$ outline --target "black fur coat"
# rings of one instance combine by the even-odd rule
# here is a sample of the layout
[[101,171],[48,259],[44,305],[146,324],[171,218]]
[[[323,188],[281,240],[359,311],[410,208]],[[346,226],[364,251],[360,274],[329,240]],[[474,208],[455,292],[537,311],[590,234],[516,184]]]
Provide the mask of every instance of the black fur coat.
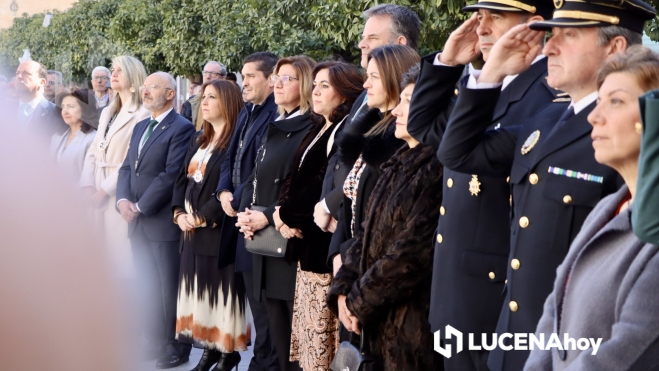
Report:
[[434,250],[431,242],[436,228],[442,196],[442,166],[436,157],[436,147],[419,145],[411,149],[406,145],[382,166],[382,173],[371,195],[363,228],[348,251],[344,264],[335,277],[328,296],[328,305],[336,314],[338,295],[347,295],[347,308],[359,319],[365,334],[367,347],[375,358],[374,370],[433,370],[440,366],[440,356],[434,351],[432,334],[428,320],[433,257]]

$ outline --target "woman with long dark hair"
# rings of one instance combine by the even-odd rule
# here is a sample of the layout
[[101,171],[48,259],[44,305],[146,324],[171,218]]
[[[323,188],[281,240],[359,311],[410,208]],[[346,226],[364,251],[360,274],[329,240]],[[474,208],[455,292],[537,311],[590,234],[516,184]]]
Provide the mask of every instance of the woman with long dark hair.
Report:
[[441,201],[442,166],[436,156],[437,147],[419,144],[407,131],[407,122],[410,102],[419,71],[418,64],[404,75],[399,105],[391,112],[395,119],[394,135],[406,143],[389,159],[381,166],[382,172],[370,196],[362,229],[358,232],[354,243],[347,252],[345,262],[335,277],[327,303],[339,314],[343,324],[349,330],[356,333],[364,332],[366,351],[375,359],[374,370],[434,370],[440,368],[442,364],[439,354],[434,351],[432,334],[428,318],[433,255],[434,249],[430,242],[435,229]]
[[249,314],[242,275],[234,273],[235,245],[235,229],[214,195],[228,146],[240,111],[243,105],[240,90],[233,82],[216,80],[203,85],[200,109],[203,119],[203,129],[193,136],[180,174],[177,180],[172,201],[175,222],[184,233],[181,238],[181,255],[176,330],[178,342],[190,343],[205,350],[199,363],[192,371],[208,371],[216,364],[214,371],[229,371],[241,361],[238,351],[245,351],[251,336],[251,326],[248,322]]
[[[331,271],[325,263],[332,233],[322,231],[313,221],[314,207],[321,194],[324,176],[329,159],[335,151],[334,138],[343,128],[344,121],[362,90],[362,75],[358,68],[345,62],[329,61],[317,65],[312,73],[314,88],[312,92],[313,110],[311,116],[312,127],[297,149],[287,178],[282,188],[279,200],[279,208],[273,215],[276,225],[283,237],[289,239],[287,247],[298,262],[292,325],[291,359],[298,361],[303,370],[328,370],[338,345],[338,320],[326,306],[325,300],[332,277]],[[292,233],[292,229],[298,230],[300,234]]]

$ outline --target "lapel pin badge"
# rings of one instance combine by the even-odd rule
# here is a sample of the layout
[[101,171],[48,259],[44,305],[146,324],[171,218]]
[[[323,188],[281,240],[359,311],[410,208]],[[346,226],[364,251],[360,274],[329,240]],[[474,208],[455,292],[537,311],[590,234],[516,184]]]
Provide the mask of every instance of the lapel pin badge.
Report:
[[523,145],[521,149],[521,155],[525,155],[531,151],[537,143],[540,137],[540,132],[539,130],[535,130],[526,140]]

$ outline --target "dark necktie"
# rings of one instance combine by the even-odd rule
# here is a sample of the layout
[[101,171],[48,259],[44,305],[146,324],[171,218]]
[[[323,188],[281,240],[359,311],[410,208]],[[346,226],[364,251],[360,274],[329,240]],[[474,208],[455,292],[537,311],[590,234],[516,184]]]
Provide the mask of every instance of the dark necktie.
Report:
[[146,132],[142,141],[140,145],[141,148],[147,141],[153,132],[154,129],[158,122],[157,120],[151,120],[146,130]]
[[574,106],[570,106],[562,115],[559,120],[556,126],[557,129],[564,125],[568,120],[575,116]]

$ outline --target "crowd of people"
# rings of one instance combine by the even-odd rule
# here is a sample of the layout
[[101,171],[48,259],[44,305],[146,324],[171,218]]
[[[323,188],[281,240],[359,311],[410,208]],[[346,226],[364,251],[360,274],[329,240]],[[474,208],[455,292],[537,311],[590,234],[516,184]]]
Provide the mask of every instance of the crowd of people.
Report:
[[[361,68],[341,60],[318,61],[303,55],[281,57],[263,50],[243,59],[241,89],[221,62],[208,61],[202,70],[203,83],[191,87],[192,97],[176,112],[177,83],[167,72],[148,73],[140,60],[130,56],[115,56],[110,69],[99,65],[91,73],[92,89],[62,89],[62,75],[32,60],[19,64],[13,84],[19,125],[49,142],[53,161],[83,195],[123,286],[137,292],[142,356],[166,370],[188,362],[192,346],[205,349],[193,371],[229,371],[241,362],[240,352],[254,347],[249,371],[342,370],[341,343],[352,344],[369,358],[363,370],[647,370],[659,367],[659,298],[655,283],[659,278],[659,246],[635,233],[633,224],[648,229],[657,223],[647,209],[632,216],[637,197],[652,199],[653,186],[638,188],[641,150],[653,146],[644,133],[657,124],[640,106],[645,93],[659,88],[659,55],[640,45],[645,22],[656,17],[656,11],[641,0],[603,1],[483,0],[462,9],[474,15],[452,32],[443,50],[421,58],[417,52],[421,27],[418,15],[404,6],[383,4],[367,9],[361,43]],[[522,348],[511,337],[486,351],[492,333],[557,335],[566,342],[550,349]],[[570,346],[567,337],[601,339],[597,349]],[[441,337],[450,326],[472,337]],[[459,350],[444,358],[438,348]]]

